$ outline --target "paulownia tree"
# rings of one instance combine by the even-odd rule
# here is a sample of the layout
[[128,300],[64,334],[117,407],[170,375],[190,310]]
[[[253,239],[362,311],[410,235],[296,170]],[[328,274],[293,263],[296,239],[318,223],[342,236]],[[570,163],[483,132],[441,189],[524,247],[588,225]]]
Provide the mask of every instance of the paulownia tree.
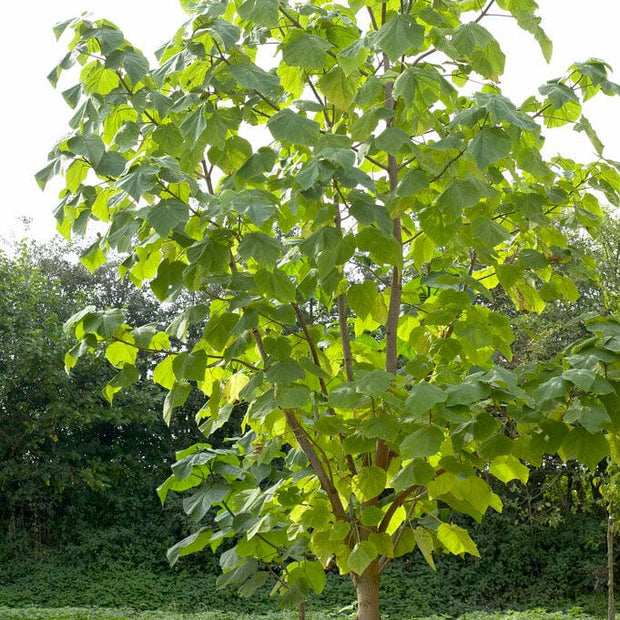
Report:
[[[494,295],[509,296],[518,312],[541,312],[548,303],[571,303],[578,295],[574,279],[588,274],[592,264],[567,242],[566,230],[594,230],[601,217],[600,196],[618,205],[620,186],[618,163],[604,159],[602,144],[582,111],[582,103],[598,93],[619,94],[602,60],[579,62],[517,106],[500,93],[505,56],[487,25],[500,13],[531,33],[548,60],[552,50],[531,0],[342,0],[205,0],[183,3],[190,19],[158,53],[156,69],[109,21],[81,18],[58,25],[56,33],[74,29],[69,53],[49,76],[53,84],[75,63],[81,67],[78,83],[62,94],[75,111],[70,132],[51,152],[49,164],[37,175],[41,186],[58,173],[66,178],[56,213],[61,234],[83,233],[91,221],[99,222],[97,238],[81,259],[92,270],[103,264],[109,251],[126,256],[119,273],[139,287],[147,283],[162,303],[183,295],[188,302],[166,331],[126,324],[121,310],[87,308],[67,324],[80,341],[65,358],[69,370],[80,356],[101,346],[118,373],[104,390],[108,397],[137,379],[136,357],[143,350],[161,357],[151,378],[169,390],[163,413],[167,421],[193,390],[203,392],[206,401],[195,417],[207,437],[247,405],[238,433],[224,450],[199,443],[183,451],[159,494],[192,489],[184,508],[205,525],[168,552],[171,560],[209,546],[214,551],[223,545],[221,586],[236,583],[247,596],[273,576],[284,604],[297,605],[311,590],[320,594],[331,566],[354,580],[359,620],[378,620],[380,575],[391,560],[418,548],[432,567],[434,552],[479,553],[467,531],[450,520],[456,511],[480,520],[487,509],[503,507],[487,481],[527,480],[527,463],[538,464],[546,452],[579,458],[592,468],[612,451],[620,421],[613,406],[617,325],[611,321],[593,323],[593,339],[560,363],[522,372],[507,370],[513,336],[509,317],[494,310]],[[567,126],[587,134],[596,152],[597,160],[587,165],[559,156],[546,161],[540,153],[546,131]]]

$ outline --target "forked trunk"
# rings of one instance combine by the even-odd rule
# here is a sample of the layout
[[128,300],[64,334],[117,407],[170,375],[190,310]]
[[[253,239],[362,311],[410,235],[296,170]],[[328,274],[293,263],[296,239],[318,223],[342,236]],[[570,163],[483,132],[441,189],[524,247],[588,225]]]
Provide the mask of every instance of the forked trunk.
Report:
[[356,620],[381,620],[379,605],[379,597],[380,579],[379,564],[376,558],[366,569],[362,575],[353,579],[357,594],[357,613]]

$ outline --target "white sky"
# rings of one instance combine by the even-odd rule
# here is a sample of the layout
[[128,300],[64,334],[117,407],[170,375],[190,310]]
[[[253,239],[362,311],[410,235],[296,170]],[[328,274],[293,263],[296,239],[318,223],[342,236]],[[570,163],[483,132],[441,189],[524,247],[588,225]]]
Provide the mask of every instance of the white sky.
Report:
[[[33,219],[29,235],[47,239],[54,234],[53,210],[56,203],[57,186],[41,192],[34,180],[34,173],[45,165],[48,152],[59,138],[65,134],[71,112],[60,95],[61,87],[56,92],[45,78],[65,52],[65,40],[56,43],[52,30],[54,24],[89,10],[97,17],[107,17],[122,29],[126,38],[151,58],[153,51],[172,36],[186,18],[176,0],[34,0],[30,2],[3,2],[0,8],[0,71],[3,87],[0,97],[0,121],[2,125],[2,154],[0,158],[0,211],[4,224],[0,231],[0,237],[21,237],[25,230],[17,218],[26,217]],[[554,43],[554,53],[551,65],[545,63],[534,40],[517,29],[509,19],[489,18],[483,23],[496,34],[507,57],[506,73],[502,79],[504,93],[518,103],[527,96],[535,93],[538,86],[549,79],[560,76],[571,63],[593,57],[602,58],[617,69],[615,81],[620,81],[620,38],[617,27],[620,22],[620,0],[590,0],[586,6],[583,0],[538,0],[545,29]],[[620,161],[620,97],[609,99],[603,97],[602,101],[593,103],[587,108],[590,118],[607,148],[606,155]],[[552,155],[560,149],[564,155],[584,160],[594,157],[593,150],[582,134],[565,131],[563,136],[547,145]],[[64,82],[65,89],[75,82]]]

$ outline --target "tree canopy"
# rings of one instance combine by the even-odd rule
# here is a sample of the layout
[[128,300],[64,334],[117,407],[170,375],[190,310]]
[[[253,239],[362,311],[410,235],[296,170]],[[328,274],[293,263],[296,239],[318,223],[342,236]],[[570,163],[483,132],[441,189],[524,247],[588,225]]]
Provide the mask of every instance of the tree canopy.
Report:
[[[587,324],[592,336],[560,361],[522,371],[507,368],[514,336],[509,315],[495,304],[497,295],[509,298],[516,313],[541,312],[549,302],[573,303],[579,295],[574,279],[592,274],[594,266],[568,231],[594,232],[602,216],[599,201],[620,202],[620,166],[604,157],[602,144],[583,112],[583,103],[597,94],[618,95],[606,62],[591,59],[579,62],[518,105],[500,93],[505,56],[487,24],[500,12],[534,36],[547,60],[552,52],[532,0],[350,1],[346,3],[263,0],[182,2],[190,19],[158,53],[156,68],[109,21],[78,18],[57,26],[56,34],[73,29],[69,52],[49,76],[53,84],[76,63],[80,69],[78,83],[62,94],[75,111],[68,136],[57,144],[37,178],[42,186],[58,173],[66,179],[56,212],[59,230],[68,237],[99,221],[98,237],[81,259],[92,270],[104,264],[110,251],[125,256],[118,272],[139,287],[147,284],[163,304],[184,296],[183,308],[166,329],[129,323],[119,309],[89,307],[73,317],[67,327],[80,341],[65,357],[69,369],[86,353],[101,348],[118,372],[106,387],[107,398],[139,379],[136,361],[140,350],[159,356],[151,378],[166,389],[165,420],[196,390],[205,399],[195,418],[206,436],[225,425],[241,402],[248,406],[237,434],[225,449],[199,443],[183,451],[159,494],[193,489],[184,507],[198,519],[214,511],[215,519],[169,550],[171,560],[206,547],[221,548],[222,585],[237,583],[247,596],[273,576],[284,605],[294,605],[323,588],[329,566],[351,575],[358,592],[358,619],[379,619],[379,574],[391,560],[418,547],[432,567],[434,552],[479,553],[469,533],[451,520],[454,510],[480,520],[489,508],[503,508],[487,479],[527,481],[528,464],[539,464],[546,453],[577,458],[591,468],[616,451],[619,323],[608,317]],[[547,160],[540,153],[548,131],[567,126],[588,135],[598,159],[586,165],[560,155]]]

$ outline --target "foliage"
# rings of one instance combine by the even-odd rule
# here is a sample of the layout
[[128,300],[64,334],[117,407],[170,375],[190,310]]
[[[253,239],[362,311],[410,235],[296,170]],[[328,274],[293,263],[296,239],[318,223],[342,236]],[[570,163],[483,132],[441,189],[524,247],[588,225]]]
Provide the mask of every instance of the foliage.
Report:
[[[432,567],[438,552],[479,555],[472,537],[452,516],[461,512],[479,521],[489,508],[503,509],[484,472],[503,482],[528,479],[526,463],[539,465],[547,453],[578,459],[593,470],[604,457],[616,455],[619,324],[609,319],[594,320],[586,326],[591,335],[563,360],[518,372],[505,369],[514,336],[508,318],[492,306],[497,295],[505,296],[517,312],[541,312],[549,302],[577,300],[576,277],[593,273],[593,263],[569,240],[566,230],[595,229],[602,213],[598,197],[619,204],[620,175],[582,111],[582,104],[597,93],[619,94],[602,60],[578,62],[518,107],[502,95],[498,84],[506,57],[485,25],[494,2],[395,2],[304,3],[209,0],[183,3],[191,19],[159,53],[155,70],[111,22],[77,19],[57,26],[56,33],[74,30],[69,53],[50,75],[52,83],[77,63],[80,82],[62,94],[75,111],[69,136],[60,141],[37,178],[42,185],[59,172],[66,179],[56,214],[62,234],[83,233],[92,219],[106,229],[81,258],[91,270],[103,265],[110,250],[126,255],[119,272],[137,286],[147,283],[161,302],[194,295],[165,330],[133,324],[121,311],[89,306],[66,324],[79,341],[65,357],[68,370],[86,353],[102,350],[117,372],[105,388],[108,399],[138,379],[137,354],[146,350],[158,356],[152,379],[168,390],[164,405],[165,421],[197,391],[206,402],[195,416],[207,436],[228,422],[237,402],[248,406],[236,437],[224,448],[200,443],[178,453],[172,476],[159,488],[162,501],[170,491],[192,491],[183,504],[204,526],[169,549],[170,562],[206,547],[222,550],[220,585],[238,584],[247,597],[273,576],[285,607],[325,588],[325,569],[333,564],[358,587],[358,618],[377,620],[379,575],[393,559],[418,548]],[[587,166],[560,155],[544,162],[540,152],[547,131],[568,125],[587,134],[600,158]],[[497,6],[536,38],[546,59],[552,50],[531,1],[497,0]]]

